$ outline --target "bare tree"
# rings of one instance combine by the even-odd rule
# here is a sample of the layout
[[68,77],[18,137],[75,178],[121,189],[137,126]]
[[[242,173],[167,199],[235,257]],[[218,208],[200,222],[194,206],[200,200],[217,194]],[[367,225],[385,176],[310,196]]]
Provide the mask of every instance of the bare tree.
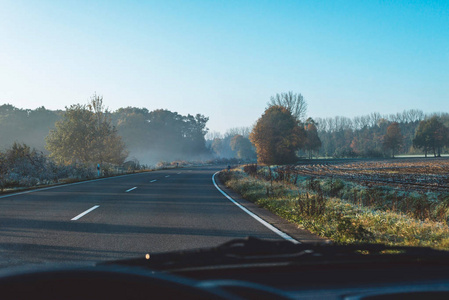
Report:
[[378,126],[379,120],[383,117],[379,114],[381,113],[376,112],[372,112],[369,116],[370,116],[370,120],[371,122],[370,127],[373,127]]
[[421,121],[425,119],[425,117],[424,113],[420,110],[414,109],[410,109],[412,110],[408,110],[407,113],[409,118],[409,122]]
[[330,132],[333,132],[337,131],[336,128],[336,123],[334,118],[329,118],[331,117],[327,118],[328,126]]
[[351,119],[347,117],[344,117],[340,116],[339,119],[339,130],[346,130],[353,129],[353,123]]
[[250,134],[252,130],[252,127],[247,127],[241,126],[243,127],[235,127],[228,129],[224,135],[225,137],[228,136],[242,135],[244,137],[249,137]]
[[361,117],[357,116],[353,118],[353,124],[354,130],[359,130],[363,127]]
[[360,124],[361,128],[369,127],[370,121],[371,123],[369,115],[364,115],[366,116],[361,116],[360,119]]
[[327,119],[323,118],[315,118],[315,126],[317,127],[317,131],[320,132],[324,131],[328,131],[328,124]]
[[384,118],[388,120],[389,121],[395,123],[404,123],[404,114],[402,113],[397,113],[395,114],[391,114],[387,117]]
[[208,140],[212,140],[212,141],[217,138],[222,140],[223,136],[220,132],[215,131],[211,131],[209,132],[205,135],[205,139]]
[[297,94],[290,91],[286,93],[277,94],[271,97],[269,102],[267,103],[269,107],[278,105],[284,107],[291,112],[291,113],[297,120],[302,121],[305,119],[307,110],[307,104],[301,93]]

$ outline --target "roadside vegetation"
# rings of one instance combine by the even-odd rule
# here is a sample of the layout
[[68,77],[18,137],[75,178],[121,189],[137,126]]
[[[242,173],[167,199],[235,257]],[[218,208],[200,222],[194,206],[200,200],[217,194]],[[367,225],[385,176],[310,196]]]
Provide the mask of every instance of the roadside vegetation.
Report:
[[24,144],[15,143],[0,154],[0,192],[8,191],[26,188],[87,180],[100,177],[105,177],[129,173],[139,172],[148,170],[148,166],[141,165],[137,163],[129,162],[123,165],[119,166],[109,163],[105,163],[101,164],[100,175],[98,175],[98,171],[95,166],[91,164],[79,163],[64,164],[56,163],[55,160],[39,151]]
[[324,178],[319,179],[307,176],[301,176],[294,172],[295,167],[268,168],[255,165],[248,165],[242,168],[234,169],[229,172],[220,172],[220,179],[230,188],[238,192],[246,199],[266,208],[289,221],[318,235],[340,243],[358,243],[367,242],[394,245],[417,246],[426,246],[449,250],[449,229],[448,225],[449,209],[449,194],[443,192],[439,193],[421,193],[413,191],[399,191],[387,186],[383,187],[377,186],[369,187],[340,179]]
[[84,163],[92,161],[96,164],[106,162],[118,165],[131,160],[147,165],[154,165],[160,161],[189,160],[204,160],[209,159],[213,156],[206,146],[205,135],[208,130],[206,126],[208,118],[200,114],[192,115],[184,115],[164,109],[158,109],[151,111],[145,108],[129,107],[119,109],[115,111],[109,111],[103,102],[103,96],[94,94],[86,104],[74,104],[61,111],[48,110],[43,107],[34,110],[17,108],[9,104],[0,105],[0,152],[4,151],[15,142],[27,145],[46,155],[51,155],[54,160],[61,164]]
[[[449,145],[449,114],[435,114],[429,117],[416,110],[405,111],[401,114],[384,117],[378,114],[352,120],[340,117],[333,119],[305,119],[305,106],[302,94],[284,93],[272,98],[263,114],[257,121],[249,136],[256,149],[258,163],[220,173],[220,179],[230,188],[240,193],[243,197],[316,234],[340,243],[361,243],[368,242],[410,246],[427,246],[449,250],[449,195],[448,160],[400,160],[356,160],[355,157],[392,157],[403,152],[423,151],[426,157],[429,152],[439,158]],[[351,157],[352,161],[320,159],[314,162],[311,158],[317,155],[340,157]],[[305,153],[309,160],[299,157]]]
[[[188,160],[230,159],[235,158],[243,162],[252,162],[258,159],[257,150],[263,156],[263,147],[256,148],[269,142],[276,144],[275,150],[291,160],[297,155],[302,158],[324,157],[329,158],[366,158],[416,154],[437,156],[448,153],[449,139],[449,113],[440,113],[426,114],[420,110],[412,109],[395,114],[383,115],[374,112],[367,115],[350,118],[339,116],[331,118],[307,118],[307,103],[300,93],[287,92],[275,94],[267,104],[267,108],[273,111],[285,109],[290,113],[277,120],[288,124],[288,119],[295,119],[296,123],[288,125],[277,132],[262,129],[280,126],[272,123],[277,119],[271,113],[257,121],[260,126],[231,128],[223,134],[216,132],[209,132],[207,125],[209,118],[200,114],[184,115],[164,109],[151,110],[130,106],[111,111],[104,107],[101,96],[94,94],[87,104],[75,104],[63,110],[49,110],[44,107],[33,109],[21,109],[8,104],[0,105],[0,151],[4,151],[15,142],[27,145],[46,155],[52,155],[55,160],[64,162],[75,160],[79,162],[87,160],[115,160],[115,164],[120,164],[121,160],[130,161],[138,161],[142,164],[153,165],[161,161]],[[80,136],[81,152],[71,146],[78,145]],[[75,126],[79,129],[71,136]],[[91,143],[85,143],[86,136]],[[294,155],[289,152],[294,149]]]
[[99,171],[93,163],[78,163],[64,164],[58,163],[51,157],[25,144],[13,143],[13,145],[0,153],[0,193],[15,192],[13,191],[58,184],[69,183],[93,179],[101,177],[109,177],[119,175],[143,172],[148,172],[156,170],[186,167],[213,164],[238,164],[238,159],[218,159],[203,161],[188,161],[184,160],[166,161],[162,161],[152,166],[144,165],[140,164],[138,160],[130,160],[120,165],[109,163],[102,163]]
[[[111,112],[104,106],[102,96],[94,94],[86,104],[77,104],[66,107],[65,111],[50,111],[42,107],[35,110],[18,109],[10,105],[0,105],[0,180],[0,191],[20,189],[62,183],[78,181],[157,169],[179,167],[195,164],[200,160],[212,159],[212,155],[208,155],[204,137],[207,132],[206,123],[209,119],[199,114],[184,116],[165,110],[151,111],[130,107]],[[236,141],[236,146],[242,141]]]
[[[149,110],[145,108],[127,107],[111,112],[104,105],[102,96],[94,94],[86,104],[77,104],[66,107],[65,111],[51,111],[41,107],[34,110],[17,108],[7,104],[0,107],[0,190],[47,185],[160,168],[180,167],[194,164],[215,163],[238,164],[256,162],[267,165],[282,165],[309,161],[316,156],[333,157],[393,157],[400,154],[424,153],[437,157],[447,152],[449,144],[449,113],[427,115],[417,110],[410,110],[394,115],[383,116],[376,113],[351,119],[340,117],[321,119],[307,118],[307,103],[300,93],[286,92],[272,96],[263,115],[258,119],[253,127],[232,128],[223,135],[215,132],[209,133],[206,125],[209,118],[200,114],[184,116],[165,109]],[[308,184],[312,187],[296,197],[325,197],[326,203],[334,198],[360,207],[398,213],[433,222],[444,222],[448,200],[441,194],[426,197],[421,191],[431,188],[436,192],[441,192],[441,183],[447,181],[447,175],[421,177],[416,175],[421,169],[399,167],[402,171],[391,170],[384,174],[379,168],[367,169],[362,172],[351,170],[351,166],[328,168],[325,162],[319,166],[296,168],[294,172],[295,179],[294,183],[283,180],[283,184],[293,184],[302,190],[300,177],[316,177],[317,183]],[[395,189],[413,185],[420,193],[398,193]],[[392,181],[396,183],[393,190],[387,190],[378,186],[385,182]],[[281,168],[276,169],[278,176],[293,176]],[[267,198],[277,193],[267,189]],[[273,181],[274,171],[270,173],[270,186]],[[337,194],[335,187],[344,186]]]

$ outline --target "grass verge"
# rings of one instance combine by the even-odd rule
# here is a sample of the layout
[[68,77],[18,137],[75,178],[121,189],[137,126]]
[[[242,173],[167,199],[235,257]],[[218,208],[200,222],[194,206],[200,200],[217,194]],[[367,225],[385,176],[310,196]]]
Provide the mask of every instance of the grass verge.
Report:
[[327,197],[320,193],[313,193],[305,192],[292,184],[280,182],[271,182],[251,176],[239,169],[235,169],[228,172],[221,172],[218,177],[226,186],[241,194],[243,198],[253,202],[262,207],[266,208],[287,220],[318,235],[340,243],[359,243],[363,242],[382,243],[390,245],[413,246],[427,246],[439,249],[449,250],[449,228],[445,223],[428,220],[420,220],[400,212],[377,209],[356,204],[334,197]]

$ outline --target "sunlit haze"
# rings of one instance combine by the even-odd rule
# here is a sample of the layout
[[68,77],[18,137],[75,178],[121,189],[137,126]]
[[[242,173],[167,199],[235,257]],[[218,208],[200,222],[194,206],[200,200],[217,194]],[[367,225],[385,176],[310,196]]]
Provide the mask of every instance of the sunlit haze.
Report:
[[232,127],[251,126],[263,112],[271,95],[289,91],[302,93],[308,104],[308,115],[313,117],[356,116],[376,111],[382,114],[396,113],[408,109],[420,109],[425,112],[446,111],[449,98],[449,1],[357,1],[163,1],[0,1],[0,104],[9,103],[21,108],[34,108],[44,106],[49,109],[61,109],[74,103],[86,103],[94,92],[103,96],[106,105],[112,110],[127,106],[145,107],[150,110],[164,108],[184,114],[200,113],[209,117],[208,129],[223,132]]

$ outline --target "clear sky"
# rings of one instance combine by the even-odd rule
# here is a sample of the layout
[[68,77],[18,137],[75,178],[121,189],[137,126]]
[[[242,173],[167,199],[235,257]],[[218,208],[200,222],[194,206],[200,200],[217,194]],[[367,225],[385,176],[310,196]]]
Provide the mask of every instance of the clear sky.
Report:
[[352,116],[367,114],[374,111],[384,114],[415,108],[426,112],[449,111],[449,1],[253,1],[44,1],[0,0],[0,104],[9,103],[22,108],[35,108],[41,106],[51,109],[61,109],[75,103],[85,103],[94,92],[104,96],[105,104],[112,110],[127,106],[145,107],[150,110],[164,108],[184,114],[201,113],[210,117],[208,128],[222,132],[231,127],[252,125],[263,112],[271,95],[289,90],[303,94],[309,106],[308,115],[313,117]]

